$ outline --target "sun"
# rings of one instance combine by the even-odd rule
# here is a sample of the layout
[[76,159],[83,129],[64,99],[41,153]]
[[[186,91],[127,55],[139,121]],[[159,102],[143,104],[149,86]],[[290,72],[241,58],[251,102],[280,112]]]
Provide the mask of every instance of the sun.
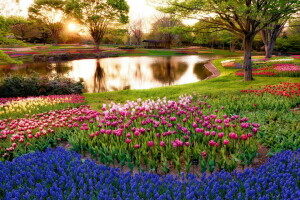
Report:
[[70,22],[70,24],[69,22],[67,26],[70,31],[76,31],[78,27],[76,26],[78,25],[72,22]]

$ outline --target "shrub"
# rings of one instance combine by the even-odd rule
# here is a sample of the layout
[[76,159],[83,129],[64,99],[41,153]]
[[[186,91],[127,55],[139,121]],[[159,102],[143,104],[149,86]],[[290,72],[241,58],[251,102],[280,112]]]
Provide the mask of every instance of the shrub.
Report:
[[38,74],[30,74],[30,76],[13,75],[3,78],[0,82],[0,97],[25,97],[30,96],[51,95],[74,94],[81,94],[84,87],[82,82],[78,82],[68,78],[57,76],[53,77],[49,76],[39,77]]

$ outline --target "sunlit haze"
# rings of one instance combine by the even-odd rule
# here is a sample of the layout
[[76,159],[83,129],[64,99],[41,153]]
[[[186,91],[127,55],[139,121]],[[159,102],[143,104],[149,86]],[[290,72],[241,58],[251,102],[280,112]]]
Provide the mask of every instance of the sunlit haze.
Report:
[[[128,3],[130,7],[129,15],[130,19],[131,20],[135,21],[136,20],[142,19],[145,26],[144,29],[148,32],[150,28],[150,24],[154,22],[160,15],[158,11],[152,6],[150,4],[147,0],[127,0]],[[0,0],[1,2],[5,2],[6,3],[4,9],[3,14],[8,15],[22,16],[26,17],[28,14],[27,10],[30,5],[35,1],[33,0],[19,0],[19,3],[16,2],[16,0]],[[68,28],[68,29],[73,31],[77,30],[74,24],[70,25],[69,23]],[[184,20],[185,24],[190,24],[195,23],[195,21],[189,20]]]

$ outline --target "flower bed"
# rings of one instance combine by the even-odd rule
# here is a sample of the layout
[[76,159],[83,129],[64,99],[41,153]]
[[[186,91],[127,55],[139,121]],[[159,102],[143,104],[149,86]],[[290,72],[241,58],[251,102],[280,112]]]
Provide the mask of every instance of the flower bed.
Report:
[[292,55],[291,57],[295,59],[300,59],[300,55]]
[[283,82],[283,83],[276,85],[267,85],[261,88],[257,89],[253,89],[241,90],[241,92],[249,93],[253,93],[258,95],[259,96],[267,93],[270,94],[276,95],[289,97],[290,98],[294,98],[300,96],[300,83],[291,83]]
[[24,115],[27,114],[31,114],[41,112],[43,109],[48,108],[55,108],[57,104],[80,104],[85,102],[84,97],[80,95],[74,94],[72,95],[55,95],[45,96],[33,97],[21,98],[23,97],[15,98],[0,98],[0,117],[3,118],[8,117],[12,117],[13,115],[25,113]]
[[227,115],[220,109],[213,108],[205,102],[199,100],[195,97],[189,96],[185,96],[176,101],[168,101],[165,99],[132,102],[128,101],[125,105],[114,104],[109,107],[104,106],[100,125],[82,124],[80,127],[81,131],[76,135],[72,135],[69,141],[75,150],[81,152],[89,151],[93,158],[99,158],[100,162],[107,164],[114,164],[116,160],[121,166],[127,165],[132,171],[134,167],[145,170],[158,171],[166,173],[175,168],[179,172],[182,170],[189,171],[193,162],[199,162],[200,167],[196,170],[204,172],[208,170],[212,172],[216,169],[234,170],[239,164],[248,166],[257,154],[257,140],[255,136],[258,130],[259,124],[249,122],[247,118],[241,118],[237,115]]
[[11,118],[0,120],[0,160],[7,159],[11,159],[15,157],[23,154],[33,150],[34,151],[38,149],[42,150],[52,145],[55,147],[57,140],[66,140],[70,134],[75,134],[72,127],[76,127],[80,124],[87,122],[95,121],[99,113],[89,108],[89,106],[84,105],[77,108],[70,108],[62,110],[58,110],[37,114],[30,117],[26,114],[26,118],[22,118],[14,119]]
[[180,98],[178,102],[157,99],[159,101],[132,102],[122,105],[113,104],[111,108],[102,113],[102,119],[98,118],[99,113],[85,106],[78,108],[33,115],[31,118],[7,119],[0,121],[1,138],[0,143],[0,152],[3,158],[9,159],[28,151],[28,145],[33,146],[37,149],[43,149],[43,146],[53,143],[57,138],[62,137],[70,142],[75,150],[82,152],[89,151],[93,157],[99,158],[102,163],[109,164],[117,162],[122,166],[127,165],[131,170],[135,167],[153,171],[161,170],[166,173],[175,168],[178,172],[182,170],[189,171],[193,162],[197,162],[200,166],[197,170],[204,172],[208,170],[212,172],[216,169],[234,170],[238,165],[249,165],[257,153],[257,140],[255,135],[258,131],[259,124],[248,122],[248,118],[241,118],[237,115],[228,116],[221,110],[213,109],[210,105],[190,96]]
[[[257,76],[286,76],[299,77],[300,75],[300,66],[295,64],[274,64],[271,66],[266,66],[260,67],[256,69],[253,69],[252,75]],[[240,70],[236,72],[237,77],[238,76],[244,76],[244,74],[243,70]]]
[[39,152],[28,154],[18,158],[11,162],[0,163],[0,198],[5,200],[16,199],[46,199],[50,197],[54,199],[154,199],[162,200],[167,199],[214,199],[218,200],[225,199],[275,199],[296,200],[300,195],[300,188],[299,184],[300,174],[300,150],[296,151],[285,151],[276,155],[265,164],[257,169],[248,169],[244,172],[236,172],[230,173],[226,172],[214,173],[208,176],[204,173],[200,179],[191,174],[179,177],[169,176],[160,176],[148,173],[135,174],[123,173],[118,169],[106,167],[102,165],[97,165],[93,162],[89,160],[81,160],[80,155],[60,148],[55,150],[49,149],[44,153]]

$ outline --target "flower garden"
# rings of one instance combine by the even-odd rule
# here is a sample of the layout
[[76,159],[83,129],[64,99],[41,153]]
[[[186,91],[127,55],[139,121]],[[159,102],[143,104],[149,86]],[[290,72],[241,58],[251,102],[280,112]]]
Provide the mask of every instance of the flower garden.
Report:
[[[147,98],[126,101],[122,103],[113,102],[94,107],[88,95],[55,95],[32,97],[0,98],[0,199],[267,199],[298,199],[300,195],[300,131],[299,116],[300,84],[296,82],[283,82],[250,87],[231,93],[202,95],[204,93],[185,94],[175,98]],[[273,70],[298,74],[298,63],[282,63],[267,62]],[[269,157],[267,161],[260,160],[262,147],[267,148]],[[230,68],[237,61],[232,59],[222,63],[225,68]],[[285,76],[299,77],[290,74]]]
[[[283,57],[283,58],[279,57],[271,60],[269,59],[262,58],[254,59],[252,61],[254,66],[253,72],[253,76],[263,76],[284,77],[284,76],[291,77],[300,77],[300,64],[298,61],[300,57],[296,55],[287,58]],[[242,61],[238,59],[229,59],[231,60],[226,60],[222,62],[222,66],[226,68],[241,68],[242,64],[241,63]],[[244,76],[244,73],[242,69],[238,70],[235,74],[238,76]]]

